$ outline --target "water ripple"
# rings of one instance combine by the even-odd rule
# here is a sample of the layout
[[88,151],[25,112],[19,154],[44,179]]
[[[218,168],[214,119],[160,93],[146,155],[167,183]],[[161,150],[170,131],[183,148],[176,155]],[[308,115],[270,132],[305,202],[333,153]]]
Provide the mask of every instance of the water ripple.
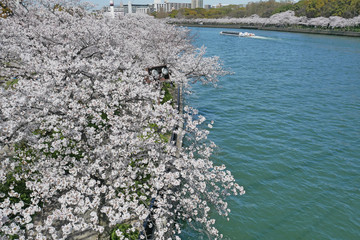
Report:
[[[225,163],[233,173],[238,183],[244,185],[248,193],[240,198],[234,197],[229,199],[232,211],[230,223],[218,217],[216,222],[226,239],[357,239],[360,235],[360,67],[360,39],[353,38],[261,31],[255,31],[256,35],[265,37],[265,39],[234,38],[219,35],[220,29],[192,28],[198,34],[197,45],[206,45],[209,55],[218,55],[224,62],[225,67],[230,68],[235,74],[224,77],[217,88],[194,86],[195,95],[187,97],[188,104],[196,107],[208,119],[216,121],[210,137],[219,147],[212,160],[217,163]],[[193,233],[184,239],[197,239]]]

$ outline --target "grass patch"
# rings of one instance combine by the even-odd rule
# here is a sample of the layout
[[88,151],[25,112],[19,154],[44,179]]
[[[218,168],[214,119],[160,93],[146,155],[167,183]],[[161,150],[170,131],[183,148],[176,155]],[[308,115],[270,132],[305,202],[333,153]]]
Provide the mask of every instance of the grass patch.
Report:
[[[116,225],[114,229],[111,231],[110,240],[119,240],[126,239],[133,240],[137,240],[139,236],[139,232],[138,230],[133,228],[132,225],[124,223],[125,224],[120,224]],[[119,235],[121,236],[118,236]]]

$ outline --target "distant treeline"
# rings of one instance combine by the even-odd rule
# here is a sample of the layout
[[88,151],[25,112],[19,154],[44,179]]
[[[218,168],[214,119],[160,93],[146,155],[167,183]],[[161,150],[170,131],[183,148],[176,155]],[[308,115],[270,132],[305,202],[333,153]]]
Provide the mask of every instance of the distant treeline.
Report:
[[182,18],[222,18],[226,17],[235,18],[239,18],[248,17],[254,14],[264,18],[269,17],[274,14],[291,10],[295,12],[296,16],[305,16],[309,18],[339,16],[345,18],[351,18],[360,15],[360,0],[301,0],[297,3],[293,3],[289,0],[283,0],[279,2],[272,0],[267,1],[253,2],[247,4],[245,8],[238,5],[230,5],[217,8],[207,9],[200,8],[194,9],[184,9],[174,10],[170,13],[161,12],[159,13],[154,13],[156,17],[163,18],[161,17]]

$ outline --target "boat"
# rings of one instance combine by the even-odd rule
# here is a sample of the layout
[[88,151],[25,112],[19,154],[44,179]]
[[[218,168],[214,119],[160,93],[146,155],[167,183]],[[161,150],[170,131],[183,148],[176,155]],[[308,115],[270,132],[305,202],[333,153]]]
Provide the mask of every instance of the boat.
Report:
[[242,32],[225,31],[221,31],[220,34],[225,35],[230,35],[242,37],[254,37],[255,35],[254,33]]

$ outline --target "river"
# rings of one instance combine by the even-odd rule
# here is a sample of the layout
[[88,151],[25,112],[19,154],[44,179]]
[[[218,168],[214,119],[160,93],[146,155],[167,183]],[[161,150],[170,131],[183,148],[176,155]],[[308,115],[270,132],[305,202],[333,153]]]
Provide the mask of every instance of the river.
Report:
[[[221,28],[191,28],[192,33],[196,34],[195,45],[207,47],[208,56],[220,56],[226,69],[230,70],[234,74],[222,77],[217,87],[195,85],[192,89],[194,93],[186,98],[187,104],[197,108],[207,119],[216,121],[209,136],[219,147],[211,159],[218,164],[225,164],[235,177],[237,183],[245,187],[246,195],[228,198],[231,210],[230,221],[218,217],[216,225],[226,239],[242,240],[249,239],[279,240],[284,239],[359,239],[360,235],[360,38],[263,31],[251,31],[262,38],[244,38],[220,35]],[[187,229],[182,234],[182,239],[207,239]]]

